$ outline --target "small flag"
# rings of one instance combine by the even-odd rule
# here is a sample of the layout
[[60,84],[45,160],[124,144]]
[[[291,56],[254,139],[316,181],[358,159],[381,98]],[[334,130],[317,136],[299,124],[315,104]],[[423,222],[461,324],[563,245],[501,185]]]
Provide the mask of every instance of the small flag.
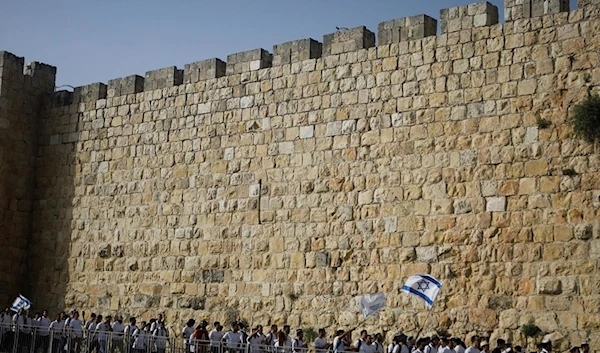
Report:
[[402,291],[416,296],[425,301],[425,302],[430,310],[436,298],[436,297],[442,286],[441,282],[436,279],[430,275],[416,275],[408,278],[406,282],[402,287]]
[[27,310],[31,307],[32,303],[31,301],[20,294],[19,295],[14,301],[11,307],[11,311],[17,312],[21,309],[23,309]]
[[375,294],[363,295],[358,298],[359,305],[365,319],[371,316],[376,313],[382,309],[386,306],[386,298],[384,293],[377,293]]

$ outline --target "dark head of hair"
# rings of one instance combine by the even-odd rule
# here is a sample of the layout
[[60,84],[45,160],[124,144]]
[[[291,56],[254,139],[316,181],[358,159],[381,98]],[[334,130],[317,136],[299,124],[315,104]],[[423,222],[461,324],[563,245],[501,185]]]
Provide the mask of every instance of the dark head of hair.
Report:
[[321,333],[325,333],[325,329],[323,328],[319,328],[318,331],[319,335]]
[[503,339],[499,338],[499,340],[498,338],[496,342],[497,344],[498,345],[502,345],[506,344],[506,341]]
[[219,326],[220,324],[220,322],[219,321],[215,321],[213,325],[215,327]]
[[344,334],[345,331],[341,329],[340,329],[336,331],[336,336],[340,336],[340,335]]
[[286,329],[290,329],[290,325],[287,325],[287,324],[283,326],[284,331]]
[[134,317],[130,317],[129,320],[130,323],[132,323],[136,322],[136,318]]
[[284,333],[286,332],[280,331],[278,333],[278,341],[281,342],[285,342],[287,338],[286,334]]
[[271,326],[271,330],[277,330],[277,328],[278,328],[276,324],[272,324]]
[[479,337],[477,336],[473,336],[471,339],[471,343],[474,343],[478,341],[479,339]]
[[360,335],[362,336],[363,334],[367,334],[367,330],[364,330],[364,329],[360,331]]
[[96,316],[96,314],[95,313],[91,313],[91,318],[95,318]]

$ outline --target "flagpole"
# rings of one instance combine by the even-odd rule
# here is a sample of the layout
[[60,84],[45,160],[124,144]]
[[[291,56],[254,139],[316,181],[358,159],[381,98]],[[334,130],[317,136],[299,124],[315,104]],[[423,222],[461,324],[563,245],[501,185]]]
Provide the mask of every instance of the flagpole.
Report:
[[424,328],[424,327],[428,320],[431,314],[433,308],[433,304],[432,307],[428,309],[428,313],[423,323],[417,332],[416,336],[415,337],[415,342],[419,337],[419,336]]

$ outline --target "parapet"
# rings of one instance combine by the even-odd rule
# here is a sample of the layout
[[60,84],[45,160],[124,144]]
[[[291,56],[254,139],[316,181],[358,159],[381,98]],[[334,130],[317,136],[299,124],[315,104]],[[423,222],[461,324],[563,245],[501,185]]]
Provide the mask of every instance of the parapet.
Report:
[[62,106],[71,105],[73,102],[73,92],[70,92],[66,90],[62,90],[60,91],[56,91],[55,94],[55,106]]
[[107,86],[102,83],[95,83],[83,86],[77,87],[73,90],[72,104],[84,103],[98,100],[107,98]]
[[154,70],[146,72],[144,83],[144,91],[148,91],[181,85],[183,82],[183,70],[179,70],[174,66],[163,68],[162,69]]
[[437,20],[424,14],[414,16],[396,19],[380,23],[378,26],[378,45],[384,45],[406,41],[420,39],[431,36],[435,36],[437,33]]
[[1,74],[2,80],[6,82],[15,80],[20,79],[23,75],[24,59],[23,57],[19,57],[9,52],[5,51],[0,51],[0,67],[2,70]]
[[323,56],[332,55],[356,51],[362,49],[370,48],[375,46],[375,34],[363,26],[358,27],[346,30],[341,30],[324,36],[323,43]]
[[184,74],[183,83],[194,83],[200,81],[209,79],[213,79],[225,76],[226,72],[226,64],[221,60],[217,58],[210,59],[196,62],[185,65],[184,70]]
[[0,51],[0,89],[4,84],[18,90],[26,89],[31,93],[40,94],[38,93],[50,94],[54,91],[56,72],[56,67],[38,62],[31,62],[24,68],[24,58],[5,51]]
[[227,75],[237,74],[242,72],[255,71],[264,68],[271,67],[273,58],[272,54],[261,48],[253,50],[236,53],[228,55],[227,60],[226,71]]
[[322,53],[322,43],[310,38],[306,39],[302,39],[288,42],[276,45],[273,48],[273,66],[280,66],[310,59],[315,59],[321,57]]
[[114,79],[108,81],[107,96],[109,98],[125,95],[133,94],[145,91],[144,90],[144,85],[145,79],[138,75],[132,75],[130,76]]
[[443,9],[440,11],[441,23],[441,33],[451,33],[467,29],[479,27],[490,26],[498,23],[499,17],[498,8],[492,4],[486,1],[472,4]]
[[[505,21],[512,21],[520,19],[536,17],[563,12],[568,12],[570,8],[569,5],[569,0],[505,0]],[[589,2],[590,4],[594,1],[598,4],[598,0],[582,0],[585,2]],[[580,2],[580,8],[582,5]]]

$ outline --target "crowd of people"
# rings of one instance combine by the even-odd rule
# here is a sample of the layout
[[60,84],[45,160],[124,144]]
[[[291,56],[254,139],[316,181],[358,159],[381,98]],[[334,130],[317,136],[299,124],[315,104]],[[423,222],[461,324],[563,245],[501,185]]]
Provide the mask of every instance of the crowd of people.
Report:
[[[351,340],[355,328],[347,331],[340,329],[328,337],[325,329],[321,328],[313,342],[305,342],[305,331],[298,328],[292,338],[290,325],[284,325],[281,329],[276,325],[271,325],[268,332],[264,333],[261,324],[249,329],[242,322],[233,322],[226,332],[220,322],[213,322],[210,332],[208,322],[204,320],[197,325],[194,319],[188,320],[181,331],[175,331],[175,339],[170,338],[164,315],[138,323],[135,317],[131,317],[125,325],[122,316],[114,317],[91,314],[89,319],[81,318],[78,311],[57,314],[52,321],[46,311],[35,313],[33,317],[25,310],[14,313],[8,309],[0,314],[0,350],[21,353],[157,353],[173,352],[179,347],[183,353],[304,353],[311,351],[318,353],[339,353],[346,352],[369,353],[529,353],[522,347],[498,338],[492,350],[488,339],[477,336],[470,337],[468,347],[461,339],[454,337],[410,337],[402,333],[394,334],[389,344],[385,345],[385,334],[380,333],[370,334],[363,329],[355,341]],[[552,341],[542,341],[537,346],[537,353],[552,353]],[[589,345],[584,343],[577,347],[572,347],[568,353],[589,353]],[[181,346],[177,347],[177,342],[181,342]]]

